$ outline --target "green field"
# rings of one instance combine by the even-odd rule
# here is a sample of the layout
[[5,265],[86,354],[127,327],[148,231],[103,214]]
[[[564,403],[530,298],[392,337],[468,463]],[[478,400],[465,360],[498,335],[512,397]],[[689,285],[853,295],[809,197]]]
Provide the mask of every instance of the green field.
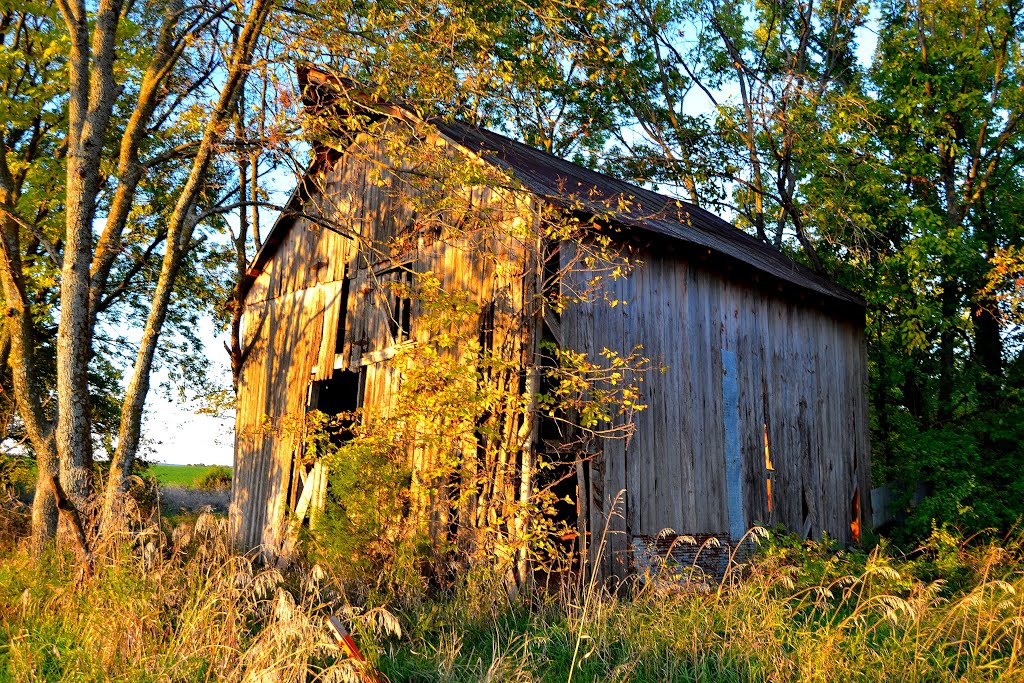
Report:
[[143,475],[154,477],[161,486],[171,486],[187,488],[196,488],[204,475],[219,466],[193,465],[151,465],[144,470]]
[[[204,476],[214,470],[222,468],[222,466],[210,465],[172,465],[158,464],[147,467],[139,473],[144,477],[154,477],[159,485],[187,488],[198,488]],[[0,486],[5,484],[13,486],[17,490],[29,490],[33,488],[36,474],[34,463],[30,462],[16,462],[10,459],[0,460]]]

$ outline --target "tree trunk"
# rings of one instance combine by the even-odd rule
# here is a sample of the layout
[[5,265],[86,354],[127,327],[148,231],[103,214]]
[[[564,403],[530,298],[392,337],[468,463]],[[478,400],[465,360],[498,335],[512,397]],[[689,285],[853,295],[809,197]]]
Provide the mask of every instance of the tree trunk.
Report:
[[953,416],[953,389],[954,379],[955,345],[956,340],[954,327],[957,310],[957,293],[954,288],[954,283],[949,276],[945,276],[942,281],[941,308],[943,328],[940,334],[939,347],[939,362],[938,397],[937,416],[940,423],[944,422]]
[[[34,363],[34,335],[31,308],[22,276],[20,226],[8,216],[0,224],[0,283],[7,308],[4,313],[8,339],[12,384],[16,407],[37,460],[38,480],[33,506],[31,547],[37,557],[56,533],[57,509],[50,487],[43,485],[44,477],[56,472],[56,455],[54,451],[52,425],[45,420]],[[0,200],[6,206],[13,204],[11,195],[6,191],[1,191]]]
[[52,488],[46,484],[52,478],[58,476],[57,457],[50,446],[47,453],[36,450],[37,475],[32,508],[30,549],[33,557],[40,558],[47,546],[56,536],[58,517],[58,510]]
[[93,337],[90,310],[90,268],[93,252],[93,225],[96,213],[96,200],[101,184],[101,158],[107,129],[117,92],[114,70],[116,35],[122,4],[117,0],[103,0],[96,11],[91,46],[85,2],[60,4],[70,40],[68,117],[69,121],[66,198],[66,228],[60,296],[61,311],[57,339],[57,407],[56,448],[59,460],[61,484],[72,506],[81,509],[90,494],[92,457],[90,399],[88,372]]
[[127,388],[122,408],[118,444],[113,457],[105,496],[102,523],[106,527],[117,498],[122,493],[136,456],[140,438],[142,415],[149,387],[149,380],[158,342],[167,314],[177,275],[189,250],[196,221],[194,214],[195,203],[202,189],[209,164],[223,133],[227,119],[233,114],[235,101],[244,81],[247,68],[273,2],[269,0],[257,0],[251,9],[239,38],[233,47],[229,69],[217,103],[210,115],[188,177],[169,220],[165,254],[130,381]]
[[[92,336],[89,321],[89,273],[91,232],[87,229],[91,224],[91,218],[86,222],[80,212],[85,201],[69,202],[68,210],[69,224],[61,289],[61,310],[57,342],[57,380],[58,416],[56,442],[60,465],[60,479],[72,505],[81,509],[90,494],[92,458],[91,425],[88,373]],[[68,196],[86,194],[77,189],[72,189],[69,182]],[[69,177],[73,177],[73,171],[69,171]]]
[[[257,159],[251,154],[239,153],[238,160],[239,190],[240,207],[238,233],[232,238],[235,252],[235,281],[229,302],[231,317],[229,326],[230,342],[227,348],[230,358],[233,388],[237,394],[244,354],[241,343],[241,322],[244,309],[244,294],[243,283],[248,267],[248,261],[246,249],[249,231],[249,214],[245,205],[247,192],[250,185],[249,178],[250,164],[252,169],[252,182],[251,186],[254,220],[258,220],[258,209],[255,203],[257,199]],[[235,126],[237,139],[243,140],[245,136],[244,115],[244,96],[240,96],[237,109]]]

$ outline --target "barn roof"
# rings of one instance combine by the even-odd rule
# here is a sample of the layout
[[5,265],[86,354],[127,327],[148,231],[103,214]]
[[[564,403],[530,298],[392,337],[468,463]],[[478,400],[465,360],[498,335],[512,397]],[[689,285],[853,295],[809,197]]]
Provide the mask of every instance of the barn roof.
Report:
[[[864,300],[856,294],[803,265],[710,212],[688,202],[661,194],[584,167],[489,130],[457,121],[429,120],[430,124],[445,138],[482,159],[508,172],[530,192],[561,208],[600,217],[626,228],[660,235],[682,243],[706,248],[736,260],[766,274],[810,291],[849,304],[864,307]],[[300,201],[302,193],[297,189],[254,260],[246,279],[251,282],[270,258],[281,240],[289,222],[281,218]],[[299,69],[300,85],[335,88],[344,87],[338,80],[313,69]],[[406,118],[417,118],[407,109],[393,105],[379,106],[363,103],[378,113]]]
[[563,208],[603,216],[628,228],[636,228],[715,251],[738,260],[763,272],[819,294],[862,306],[864,302],[858,295],[810,269],[710,212],[690,203],[652,191],[581,166],[491,131],[459,122],[431,121],[433,125],[447,138],[505,170],[532,192]]

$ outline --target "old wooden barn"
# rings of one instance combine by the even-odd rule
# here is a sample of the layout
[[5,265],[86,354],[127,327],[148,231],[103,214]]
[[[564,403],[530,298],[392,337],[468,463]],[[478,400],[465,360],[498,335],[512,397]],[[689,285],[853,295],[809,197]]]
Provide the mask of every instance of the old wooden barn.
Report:
[[[458,472],[425,474],[440,455],[423,446],[408,449],[413,488],[423,491],[422,514],[432,534],[449,535],[488,522],[483,507],[526,502],[545,485],[537,458],[564,462],[572,475],[555,484],[576,503],[568,511],[582,555],[598,561],[597,538],[608,527],[598,566],[610,575],[621,575],[660,543],[682,534],[736,541],[754,524],[783,524],[804,536],[853,541],[870,513],[864,303],[856,296],[703,209],[592,171],[486,130],[453,122],[424,122],[404,108],[367,101],[318,70],[300,72],[306,109],[317,114],[315,160],[250,267],[242,327],[246,357],[239,383],[234,488],[229,520],[238,543],[280,553],[295,523],[324,501],[327,483],[322,465],[303,456],[301,418],[310,410],[362,410],[362,420],[380,419],[391,412],[407,371],[404,350],[429,344],[431,331],[418,322],[426,307],[409,293],[415,274],[432,273],[441,292],[464,292],[475,305],[467,325],[480,348],[499,349],[522,395],[541,392],[554,349],[577,351],[593,362],[640,352],[651,363],[637,386],[644,409],[611,415],[606,427],[633,425],[616,433],[571,428],[572,408],[553,421],[527,399],[520,414],[504,416],[514,446],[485,450],[471,424],[458,426]],[[453,507],[446,487],[469,482],[466,472],[484,473]],[[513,518],[504,533],[510,539],[522,530]]]

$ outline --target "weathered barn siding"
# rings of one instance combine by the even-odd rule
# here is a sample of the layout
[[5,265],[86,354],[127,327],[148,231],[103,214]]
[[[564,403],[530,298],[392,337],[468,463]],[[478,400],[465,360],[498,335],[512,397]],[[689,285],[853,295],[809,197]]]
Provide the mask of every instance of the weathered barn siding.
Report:
[[[445,231],[430,225],[418,235],[414,197],[437,188],[412,185],[402,174],[402,163],[395,170],[380,139],[360,135],[348,148],[323,160],[319,171],[307,179],[302,215],[294,218],[249,288],[242,328],[243,347],[248,353],[240,376],[237,403],[235,477],[230,518],[235,540],[245,547],[263,546],[271,555],[280,552],[286,539],[287,519],[301,496],[308,468],[294,457],[301,444],[303,417],[311,405],[311,382],[330,379],[335,369],[361,372],[363,419],[386,417],[399,387],[400,372],[390,361],[404,344],[426,342],[426,333],[416,322],[421,315],[419,300],[411,299],[412,339],[393,337],[393,293],[387,283],[406,272],[435,273],[444,292],[469,292],[488,314],[489,340],[505,356],[527,365],[533,361],[533,326],[527,322],[534,314],[536,203],[528,197],[480,187],[464,189],[464,213],[476,215],[476,223],[463,216],[456,227],[480,225],[479,229]],[[436,456],[418,448],[409,454],[415,471],[430,471]],[[403,233],[415,235],[398,246],[393,238]],[[467,320],[475,334],[481,320]],[[437,488],[420,481],[424,489]]]
[[338,312],[343,306],[342,298],[346,256],[354,252],[352,241],[300,219],[285,238],[278,255],[256,280],[249,293],[242,322],[242,345],[247,354],[239,379],[236,418],[236,452],[232,502],[229,516],[235,538],[247,547],[281,548],[287,517],[296,503],[294,493],[299,483],[292,456],[303,437],[302,419],[306,411],[309,382],[314,373],[333,367]]
[[[615,576],[624,573],[631,539],[656,535],[668,528],[679,534],[715,534],[736,537],[755,524],[780,524],[818,539],[824,532],[844,543],[852,540],[855,495],[865,502],[869,488],[865,354],[862,317],[830,311],[820,303],[757,282],[748,271],[721,272],[663,247],[641,252],[642,264],[626,277],[604,281],[606,297],[622,302],[614,307],[599,299],[568,308],[561,316],[564,344],[594,356],[606,347],[623,355],[640,346],[654,365],[641,386],[646,409],[635,413],[636,430],[630,439],[607,439],[590,467],[590,526],[596,536],[609,524],[604,569]],[[614,497],[626,490],[618,515],[607,518]],[[729,455],[737,459],[730,475]]]
[[315,287],[283,294],[275,299],[253,305],[247,312],[244,322],[243,340],[250,351],[239,384],[236,430],[236,468],[234,477],[231,516],[237,536],[252,547],[265,543],[270,547],[279,547],[286,518],[294,502],[290,495],[294,487],[292,454],[302,437],[302,416],[305,410],[310,372],[320,354],[323,337],[323,312],[329,287]]

